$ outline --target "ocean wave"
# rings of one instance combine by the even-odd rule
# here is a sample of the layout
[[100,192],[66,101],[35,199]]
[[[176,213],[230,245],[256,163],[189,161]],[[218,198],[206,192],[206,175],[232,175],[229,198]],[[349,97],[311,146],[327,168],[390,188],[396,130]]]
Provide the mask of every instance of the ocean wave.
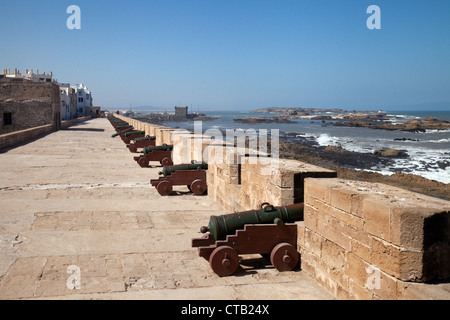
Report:
[[334,139],[334,141],[338,139],[337,137],[331,137],[330,135],[326,134],[321,134],[320,136],[316,138],[317,143],[321,146],[326,146],[330,145],[333,141]]
[[450,183],[450,173],[448,170],[439,168],[439,167],[432,165],[423,163],[419,160],[420,161],[411,161],[408,163],[404,161],[396,161],[395,165],[386,166],[375,166],[370,168],[364,169],[358,169],[363,171],[376,172],[388,176],[392,175],[399,171],[420,176],[428,179],[444,183]]
[[424,141],[427,143],[445,143],[450,142],[450,138],[445,139],[445,138],[443,139],[436,140],[432,140]]
[[450,129],[440,130],[432,129],[428,129],[423,133],[450,133]]

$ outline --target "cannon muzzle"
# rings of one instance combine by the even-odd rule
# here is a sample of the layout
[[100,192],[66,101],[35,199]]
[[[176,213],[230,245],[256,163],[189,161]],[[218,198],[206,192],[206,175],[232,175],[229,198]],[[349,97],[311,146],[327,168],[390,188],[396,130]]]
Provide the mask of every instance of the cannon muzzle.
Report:
[[243,229],[246,224],[273,224],[282,225],[289,222],[302,221],[303,219],[304,204],[303,203],[277,207],[272,206],[268,203],[263,203],[259,210],[253,210],[225,215],[219,216],[211,216],[208,226],[202,226],[200,232],[205,233],[210,232],[216,241],[225,239],[227,235],[235,234],[236,230]]

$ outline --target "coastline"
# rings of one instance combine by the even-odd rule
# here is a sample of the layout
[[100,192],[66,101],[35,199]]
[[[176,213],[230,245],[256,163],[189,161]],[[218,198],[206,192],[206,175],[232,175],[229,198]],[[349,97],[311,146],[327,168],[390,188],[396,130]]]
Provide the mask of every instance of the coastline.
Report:
[[[383,156],[375,153],[376,149],[371,152],[366,152],[362,150],[346,150],[333,142],[319,145],[316,140],[306,139],[311,137],[299,138],[299,132],[305,128],[297,127],[296,133],[289,129],[290,133],[283,133],[280,137],[280,158],[293,159],[335,170],[340,178],[373,182],[383,183],[444,199],[450,199],[450,184],[430,179],[415,173],[412,161],[418,162],[414,153],[404,159],[402,166],[392,170],[390,175],[378,170],[371,170],[371,168],[387,167],[399,158]],[[228,127],[237,128],[235,118],[242,119],[243,113],[224,112],[223,116],[228,118],[218,123],[213,121],[202,129],[206,129],[212,127],[224,132]],[[400,142],[411,148],[411,143],[419,143],[411,134],[396,139],[400,148]],[[189,127],[193,124],[181,123],[162,123],[171,127],[182,128],[192,131]],[[265,128],[256,123],[241,124],[244,129],[251,125],[257,128]],[[422,170],[433,169],[432,165],[436,167],[436,163],[422,165]],[[441,164],[444,168],[449,166],[448,161],[443,160]],[[429,112],[424,111],[421,119],[427,118]],[[309,119],[319,115],[301,116]],[[220,114],[211,114],[220,118]],[[388,116],[402,117],[401,115],[392,115]],[[365,131],[371,128],[360,128]],[[403,117],[408,120],[412,117]],[[269,124],[266,128],[271,128]]]
[[[362,153],[350,151],[335,146],[323,147],[314,147],[310,145],[296,142],[292,142],[280,141],[280,158],[293,159],[333,170],[337,172],[338,178],[378,183],[382,183],[446,200],[450,200],[450,184],[428,179],[419,175],[407,173],[400,171],[396,172],[391,175],[386,175],[368,170],[375,161],[389,162],[390,159],[378,156],[374,154]],[[357,169],[353,168],[356,164],[363,169]]]

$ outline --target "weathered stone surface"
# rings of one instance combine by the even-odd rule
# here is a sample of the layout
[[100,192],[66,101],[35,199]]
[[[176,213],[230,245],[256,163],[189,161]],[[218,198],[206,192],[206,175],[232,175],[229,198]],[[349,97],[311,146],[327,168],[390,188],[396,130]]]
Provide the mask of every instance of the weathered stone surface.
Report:
[[[302,232],[305,238],[300,244],[304,269],[313,274],[319,282],[337,297],[364,299],[403,299],[413,295],[418,298],[423,298],[422,289],[430,294],[433,290],[425,286],[406,284],[412,282],[442,281],[448,278],[450,269],[449,222],[450,202],[381,184],[339,179],[305,179],[305,219]],[[443,286],[436,285],[436,293],[431,297],[442,297]]]

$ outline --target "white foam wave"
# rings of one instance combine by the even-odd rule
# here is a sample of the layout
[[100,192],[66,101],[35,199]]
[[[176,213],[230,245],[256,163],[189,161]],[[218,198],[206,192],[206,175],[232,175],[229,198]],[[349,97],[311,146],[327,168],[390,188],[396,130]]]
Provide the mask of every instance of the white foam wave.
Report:
[[450,138],[445,139],[444,137],[444,139],[434,140],[425,141],[428,143],[443,143],[450,142]]
[[423,133],[450,133],[450,129],[440,130],[432,129],[428,129]]
[[321,146],[327,146],[331,144],[333,144],[333,140],[337,140],[337,137],[332,137],[327,134],[321,134],[320,136],[316,138],[317,143]]

